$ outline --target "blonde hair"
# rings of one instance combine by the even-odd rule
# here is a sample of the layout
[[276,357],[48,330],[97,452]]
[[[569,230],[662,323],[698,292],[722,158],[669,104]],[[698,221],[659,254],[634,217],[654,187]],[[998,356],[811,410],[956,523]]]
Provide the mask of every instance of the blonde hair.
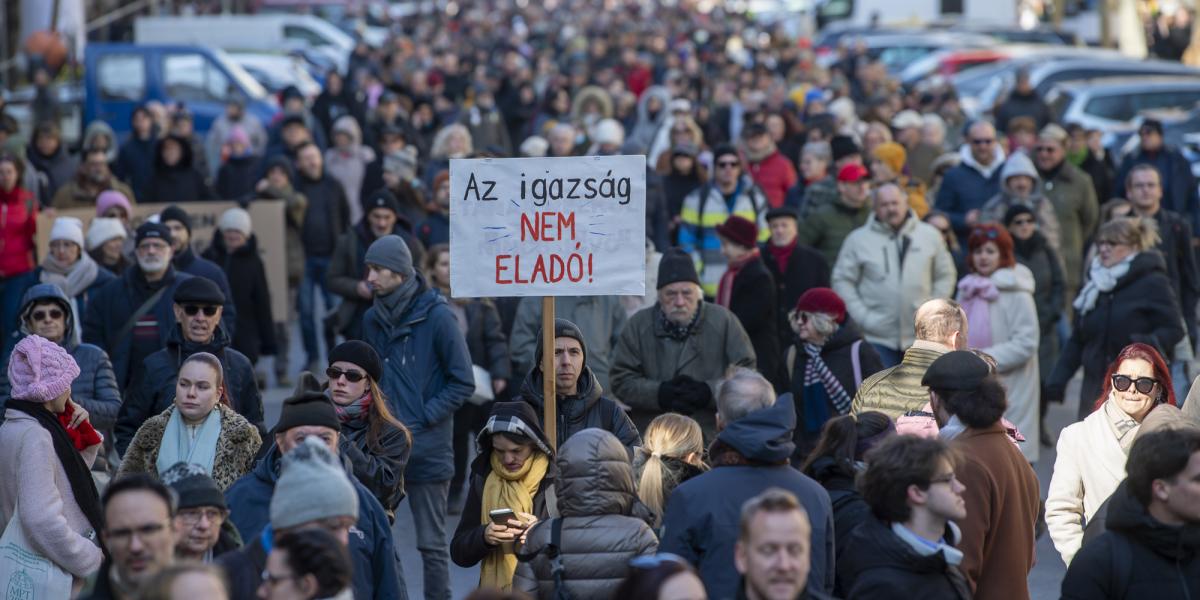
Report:
[[1102,225],[1096,236],[1097,244],[1103,241],[1111,241],[1128,245],[1139,252],[1150,250],[1156,246],[1160,240],[1157,225],[1153,219],[1140,217],[1126,217],[1114,219]]
[[643,445],[637,449],[638,455],[638,462],[642,464],[642,471],[638,483],[638,494],[643,503],[653,511],[660,521],[665,508],[666,496],[670,491],[667,487],[667,468],[663,461],[664,456],[681,460],[692,454],[699,456],[703,451],[703,436],[699,424],[691,418],[675,413],[665,413],[652,420],[643,436]]

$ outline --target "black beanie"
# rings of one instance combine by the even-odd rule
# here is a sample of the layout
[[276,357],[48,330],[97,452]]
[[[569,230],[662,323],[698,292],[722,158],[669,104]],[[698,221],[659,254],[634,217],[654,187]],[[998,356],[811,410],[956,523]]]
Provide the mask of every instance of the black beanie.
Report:
[[384,208],[392,210],[398,217],[401,213],[399,202],[393,193],[385,188],[382,188],[363,198],[361,204],[364,216],[369,215],[372,210],[378,208]]
[[657,289],[661,289],[669,284],[683,281],[690,282],[700,285],[700,281],[692,258],[689,254],[678,248],[672,248],[665,252],[660,262],[658,270]]
[[[580,345],[583,351],[584,357],[583,366],[586,370],[587,364],[587,344],[580,329],[572,322],[568,320],[560,318],[556,318],[554,323],[555,333],[555,338],[564,337],[575,339]],[[535,369],[540,368],[542,363],[543,339],[541,332],[539,330],[534,357],[536,362]]]
[[178,500],[178,509],[185,509],[211,506],[227,511],[227,505],[222,491],[213,479],[205,472],[204,468],[198,465],[179,462],[172,466],[162,473],[161,478],[162,482],[176,492]]
[[291,397],[284,400],[280,417],[272,432],[278,434],[299,426],[320,426],[340,431],[341,424],[332,401],[327,397],[315,377],[310,372],[303,372]]
[[1012,222],[1019,216],[1023,214],[1028,214],[1031,216],[1035,216],[1031,208],[1027,206],[1019,204],[1013,204],[1005,213],[1003,222],[1006,227],[1011,226]]
[[351,340],[338,345],[329,352],[329,361],[331,365],[335,362],[341,361],[348,362],[362,368],[371,379],[377,383],[381,380],[383,373],[383,366],[380,356],[372,346],[360,340]]
[[190,235],[192,232],[192,221],[190,215],[181,208],[175,205],[170,205],[161,211],[159,215],[159,221],[164,224],[168,221],[178,221],[183,225]]
[[861,151],[858,145],[851,137],[843,135],[836,135],[830,140],[831,152],[834,163],[845,157],[855,154],[860,154]]

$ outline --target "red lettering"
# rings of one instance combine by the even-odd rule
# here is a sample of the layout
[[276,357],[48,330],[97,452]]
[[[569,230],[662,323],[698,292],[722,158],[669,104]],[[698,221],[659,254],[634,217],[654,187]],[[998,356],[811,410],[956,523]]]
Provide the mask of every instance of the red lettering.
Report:
[[564,226],[568,227],[570,231],[570,237],[573,241],[575,238],[575,212],[567,213],[565,219],[563,213],[558,213],[558,219],[559,239],[562,240],[562,230]]
[[547,276],[545,263],[543,255],[538,255],[532,272],[530,276],[531,281],[535,280],[540,275],[543,282],[549,283]]
[[[520,237],[521,241],[525,241],[527,231],[534,241],[539,241],[538,231],[530,220],[529,215],[522,213],[520,221]],[[540,221],[539,214],[535,212],[535,219]]]
[[521,279],[520,260],[520,255],[516,255],[514,258],[514,279],[515,283],[522,284],[526,284],[531,281],[527,279]]
[[501,279],[502,273],[508,270],[508,267],[502,263],[504,259],[511,258],[511,255],[503,254],[505,255],[497,255],[496,258],[495,283],[500,284],[509,284],[513,283],[511,279]]
[[552,282],[555,283],[562,281],[565,269],[565,262],[560,255],[550,255],[550,270]]
[[572,240],[576,239],[575,216],[574,212],[568,213],[548,212],[544,213],[535,213],[531,216],[523,213],[520,218],[520,241],[559,241],[564,239],[564,229],[568,230],[569,235]]

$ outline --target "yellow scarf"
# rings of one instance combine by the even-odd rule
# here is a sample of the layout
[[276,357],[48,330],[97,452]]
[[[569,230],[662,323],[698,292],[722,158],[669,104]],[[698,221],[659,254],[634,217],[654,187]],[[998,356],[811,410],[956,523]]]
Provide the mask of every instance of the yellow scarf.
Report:
[[[493,510],[507,508],[512,509],[516,513],[532,513],[534,497],[549,465],[548,457],[540,451],[536,451],[517,472],[508,472],[501,463],[498,455],[494,451],[490,458],[491,471],[485,480],[481,502],[481,523],[485,526],[491,522],[489,513]],[[491,588],[510,592],[517,562],[512,544],[503,544],[487,554],[482,563],[480,573],[480,588]]]

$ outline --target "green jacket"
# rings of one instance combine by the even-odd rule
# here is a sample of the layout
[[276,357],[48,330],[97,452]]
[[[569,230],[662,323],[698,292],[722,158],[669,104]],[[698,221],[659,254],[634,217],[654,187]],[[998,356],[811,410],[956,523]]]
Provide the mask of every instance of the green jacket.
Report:
[[811,247],[822,253],[828,265],[834,265],[843,242],[852,231],[866,223],[867,219],[872,212],[869,203],[858,209],[851,209],[839,200],[820,207],[808,217],[801,220],[798,226],[798,243]]
[[878,411],[886,414],[893,420],[912,410],[919,410],[930,402],[928,388],[921,384],[921,380],[929,366],[940,356],[950,349],[928,342],[919,340],[906,350],[899,365],[883,370],[869,377],[861,384],[853,401],[851,411],[855,415],[865,411]]
[[1059,222],[1059,252],[1064,263],[1067,298],[1073,299],[1075,292],[1079,289],[1083,270],[1082,265],[1085,242],[1092,234],[1097,226],[1099,217],[1099,205],[1090,176],[1065,160],[1057,173],[1051,178],[1043,178],[1042,188],[1044,194],[1051,202]]

